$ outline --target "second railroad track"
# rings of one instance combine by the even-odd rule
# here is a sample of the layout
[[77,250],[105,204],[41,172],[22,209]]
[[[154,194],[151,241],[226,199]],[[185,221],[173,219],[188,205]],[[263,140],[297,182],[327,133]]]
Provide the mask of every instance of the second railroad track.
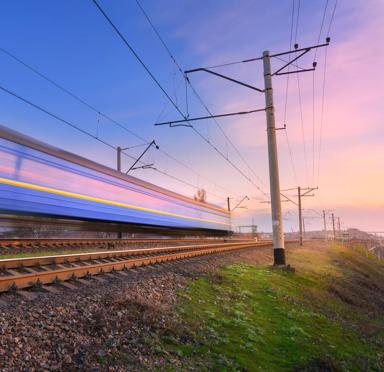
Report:
[[96,252],[20,258],[0,259],[0,292],[28,288],[82,278],[109,272],[125,270],[131,268],[146,265],[188,258],[192,257],[260,246],[271,246],[271,241],[258,242],[252,241],[243,241],[241,242],[231,242],[212,244],[203,244],[168,247]]

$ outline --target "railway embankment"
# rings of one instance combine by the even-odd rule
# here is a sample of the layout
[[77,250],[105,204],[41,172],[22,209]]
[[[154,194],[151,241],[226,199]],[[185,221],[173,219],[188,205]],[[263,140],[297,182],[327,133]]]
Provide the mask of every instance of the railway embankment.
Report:
[[245,261],[233,263],[191,283],[184,291],[180,291],[177,306],[177,311],[183,322],[188,341],[181,343],[179,338],[167,344],[166,350],[172,349],[182,356],[184,365],[201,369],[208,365],[209,369],[248,370],[343,371],[384,371],[384,263],[362,248],[313,242],[302,248],[298,247],[288,250],[288,260],[295,268],[295,272],[257,265]]
[[123,274],[112,273],[90,280],[88,284],[72,282],[71,287],[57,293],[40,293],[34,300],[27,300],[18,294],[7,293],[0,301],[0,365],[2,370],[106,370],[115,371],[138,370],[283,370],[323,371],[352,370],[384,370],[384,263],[366,251],[318,242],[308,242],[306,247],[290,245],[287,252],[289,263],[295,268],[295,272],[271,268],[272,252],[270,246],[195,258],[129,270]]

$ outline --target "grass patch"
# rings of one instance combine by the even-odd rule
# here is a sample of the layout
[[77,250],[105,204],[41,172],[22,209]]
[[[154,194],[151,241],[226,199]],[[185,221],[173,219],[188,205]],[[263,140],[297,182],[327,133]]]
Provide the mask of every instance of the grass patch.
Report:
[[384,369],[384,302],[379,297],[384,298],[384,265],[361,251],[335,246],[319,249],[295,249],[289,255],[288,260],[296,269],[295,273],[269,267],[258,267],[242,263],[233,264],[205,277],[192,282],[188,288],[180,292],[177,308],[185,328],[184,332],[188,334],[186,342],[165,339],[166,348],[183,359],[186,366],[200,366],[204,369],[281,371],[285,370],[343,370],[354,371],[367,370],[378,371]]

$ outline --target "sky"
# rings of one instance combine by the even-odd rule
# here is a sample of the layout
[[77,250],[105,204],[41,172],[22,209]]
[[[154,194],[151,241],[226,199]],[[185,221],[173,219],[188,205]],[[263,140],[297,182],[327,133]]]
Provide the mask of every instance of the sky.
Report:
[[[316,59],[317,71],[273,77],[277,127],[287,127],[277,133],[281,189],[318,187],[313,196],[303,200],[307,229],[322,229],[321,210],[340,216],[343,227],[357,227],[367,231],[384,231],[384,130],[382,124],[384,114],[383,95],[384,75],[381,70],[384,60],[384,2],[380,0],[362,0],[338,1],[330,31],[329,27],[336,0],[235,0],[207,1],[141,0],[140,2],[182,70],[222,64],[261,56],[264,50],[276,53],[289,50],[295,41],[302,47],[324,42],[329,30],[330,46],[310,53],[299,62],[300,67],[309,68]],[[39,1],[16,0],[0,2],[0,86],[32,102],[114,146],[135,147],[126,151],[133,158],[141,154],[146,143],[155,139],[161,150],[151,148],[142,160],[155,166],[158,170],[134,170],[132,175],[192,197],[197,188],[205,188],[209,202],[225,207],[229,195],[233,206],[246,195],[251,198],[233,213],[233,226],[256,223],[262,231],[271,231],[270,206],[267,202],[269,190],[268,161],[265,112],[220,119],[193,122],[195,130],[185,127],[153,126],[157,122],[181,119],[180,115],[102,16],[91,0]],[[101,5],[160,84],[184,114],[194,117],[208,115],[192,92],[143,14],[135,0],[100,1]],[[117,164],[114,150],[12,96],[0,89],[0,123],[35,138],[114,168]],[[213,114],[264,108],[263,94],[204,73],[194,73],[188,77],[205,104]],[[260,61],[222,67],[214,70],[263,89],[263,71]],[[284,224],[287,231],[297,230],[297,207],[291,203],[283,203]],[[8,55],[14,56],[82,99],[85,105],[51,84]],[[125,156],[122,169],[128,169],[134,160]],[[271,61],[274,70],[285,63],[275,58]],[[296,190],[284,192],[296,201]],[[123,129],[106,118],[107,116],[128,129]],[[291,33],[293,4],[294,8],[292,40]],[[241,172],[236,169],[224,158],[228,158]]]

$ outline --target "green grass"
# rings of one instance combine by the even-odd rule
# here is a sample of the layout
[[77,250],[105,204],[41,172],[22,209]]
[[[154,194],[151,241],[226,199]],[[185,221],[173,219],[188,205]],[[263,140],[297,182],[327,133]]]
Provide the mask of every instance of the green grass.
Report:
[[[198,369],[279,371],[296,369],[321,370],[327,366],[339,370],[357,371],[364,370],[384,370],[384,320],[382,302],[375,303],[375,296],[381,296],[375,290],[375,284],[384,288],[384,264],[362,252],[334,246],[332,248],[319,250],[309,249],[294,250],[288,259],[297,268],[295,273],[269,267],[258,267],[241,263],[233,264],[205,277],[192,282],[186,290],[180,292],[177,308],[185,328],[184,332],[190,335],[185,343],[165,340],[168,349],[184,359],[186,366],[194,366]],[[367,298],[372,301],[367,304]]]

